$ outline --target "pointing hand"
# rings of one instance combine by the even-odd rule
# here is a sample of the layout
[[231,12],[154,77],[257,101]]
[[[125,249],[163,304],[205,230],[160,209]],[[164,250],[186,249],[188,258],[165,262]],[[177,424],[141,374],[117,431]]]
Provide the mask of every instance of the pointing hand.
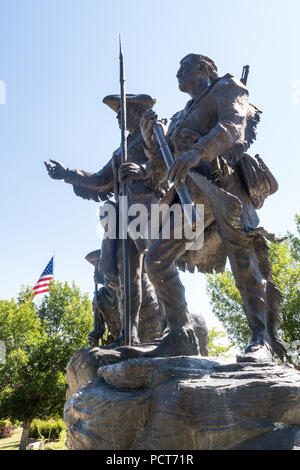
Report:
[[62,163],[59,162],[55,160],[51,160],[50,158],[50,162],[53,163],[53,167],[50,163],[44,162],[45,165],[48,173],[51,178],[59,180],[64,178],[66,174],[66,170]]

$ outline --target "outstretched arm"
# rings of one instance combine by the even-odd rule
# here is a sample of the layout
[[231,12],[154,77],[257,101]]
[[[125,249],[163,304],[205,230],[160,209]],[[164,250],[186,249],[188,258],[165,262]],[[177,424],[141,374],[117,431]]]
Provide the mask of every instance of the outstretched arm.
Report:
[[53,163],[53,167],[52,165],[44,161],[47,171],[49,175],[52,179],[57,179],[57,180],[61,179],[65,179],[64,178],[66,174],[66,169],[61,162],[55,161],[57,160],[51,160],[50,158],[50,162]]
[[72,184],[75,194],[86,199],[92,199],[96,201],[106,199],[110,196],[110,194],[113,190],[114,177],[111,159],[103,169],[96,173],[92,173],[84,171],[66,169],[61,162],[53,160],[49,161],[54,165],[44,162],[49,175],[52,179],[64,179],[65,182]]

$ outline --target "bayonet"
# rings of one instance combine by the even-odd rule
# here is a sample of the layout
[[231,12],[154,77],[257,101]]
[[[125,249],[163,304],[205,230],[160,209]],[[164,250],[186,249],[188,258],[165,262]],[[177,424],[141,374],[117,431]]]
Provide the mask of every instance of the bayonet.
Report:
[[[124,342],[125,346],[131,346],[131,303],[130,280],[130,268],[128,244],[128,235],[127,231],[128,227],[128,209],[127,184],[121,184],[121,195],[119,208],[121,213],[122,233],[122,246],[123,268],[124,308],[123,326],[124,334]],[[120,93],[121,97],[120,101],[121,121],[121,162],[124,163],[127,161],[126,119],[126,104],[125,81],[125,71],[121,37],[121,34],[119,37],[119,42],[120,82]]]

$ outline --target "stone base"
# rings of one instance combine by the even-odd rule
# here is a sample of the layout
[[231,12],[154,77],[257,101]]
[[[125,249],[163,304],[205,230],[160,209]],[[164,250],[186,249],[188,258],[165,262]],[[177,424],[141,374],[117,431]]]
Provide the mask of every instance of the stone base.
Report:
[[116,351],[105,351],[99,348],[78,350],[68,364],[67,379],[69,386],[65,408],[65,422],[68,429],[67,444],[69,449],[138,450],[208,450],[231,449],[292,449],[300,446],[300,373],[290,366],[273,363],[234,363],[232,359],[191,357],[184,356],[165,358],[140,358],[120,362],[120,353]]

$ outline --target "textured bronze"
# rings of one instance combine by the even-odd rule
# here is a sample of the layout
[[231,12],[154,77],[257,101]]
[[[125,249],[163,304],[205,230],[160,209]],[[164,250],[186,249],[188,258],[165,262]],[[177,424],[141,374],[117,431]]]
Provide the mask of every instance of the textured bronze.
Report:
[[[173,354],[177,339],[180,343],[189,327],[187,307],[184,292],[176,267],[193,272],[195,268],[202,272],[223,271],[228,257],[239,290],[252,334],[251,339],[244,356],[239,357],[240,361],[260,361],[271,358],[274,351],[283,359],[285,347],[277,332],[281,322],[280,310],[283,295],[273,283],[266,238],[276,239],[262,227],[258,228],[259,220],[255,209],[261,207],[265,198],[277,190],[276,180],[259,157],[255,160],[246,153],[256,136],[256,128],[261,112],[248,101],[248,90],[244,84],[229,74],[218,78],[217,68],[213,60],[203,55],[189,54],[181,60],[177,76],[180,90],[189,94],[191,98],[183,109],[174,115],[166,132],[166,139],[175,159],[170,170],[166,166],[153,131],[157,115],[148,109],[140,121],[146,152],[156,177],[161,183],[167,180],[174,184],[185,181],[193,203],[204,204],[205,239],[203,249],[189,253],[185,248],[185,240],[155,240],[146,254],[145,263],[148,275],[155,288],[158,299],[164,308],[172,337],[164,339],[156,354]],[[177,197],[174,186],[164,197],[170,205]],[[179,350],[190,354],[188,345]]]

